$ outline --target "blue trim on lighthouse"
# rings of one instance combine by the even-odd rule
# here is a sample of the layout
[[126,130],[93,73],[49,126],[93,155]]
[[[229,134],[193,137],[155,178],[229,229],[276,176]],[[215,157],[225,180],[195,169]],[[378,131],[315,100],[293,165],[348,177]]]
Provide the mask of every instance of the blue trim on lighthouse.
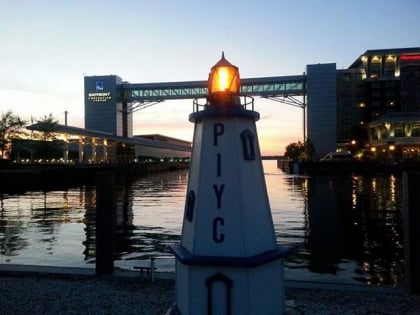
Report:
[[195,192],[192,190],[191,189],[188,193],[187,197],[186,206],[186,218],[188,221],[192,221],[193,219],[194,210],[195,200]]
[[284,257],[291,251],[285,247],[279,246],[273,250],[267,251],[263,253],[256,255],[248,257],[239,257],[217,256],[201,256],[192,254],[180,244],[174,244],[169,246],[175,256],[182,264],[187,265],[212,266],[239,267],[246,267],[250,268],[259,266]]
[[240,117],[254,119],[254,121],[258,121],[260,117],[259,113],[255,111],[249,110],[244,109],[244,107],[240,105],[230,106],[226,106],[222,107],[220,106],[208,105],[204,110],[192,113],[189,116],[189,122],[196,122],[202,120],[203,118],[216,117]]
[[255,146],[255,137],[253,133],[251,131],[247,129],[241,133],[241,137],[243,149],[243,156],[245,160],[254,160],[256,159]]
[[232,291],[233,281],[221,272],[219,272],[214,275],[210,277],[205,280],[205,284],[207,288],[207,314],[213,314],[213,285],[217,282],[221,282],[225,285],[226,302],[225,300],[226,306],[226,310],[225,314],[230,315],[232,314]]

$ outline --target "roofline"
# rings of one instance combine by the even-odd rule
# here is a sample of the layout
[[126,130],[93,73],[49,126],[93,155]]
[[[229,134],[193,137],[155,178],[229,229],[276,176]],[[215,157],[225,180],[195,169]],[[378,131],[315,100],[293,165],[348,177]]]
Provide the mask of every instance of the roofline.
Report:
[[150,137],[161,137],[170,140],[174,140],[191,144],[191,141],[189,141],[182,139],[172,137],[157,133],[153,134],[149,134],[133,135],[133,137],[145,138]]
[[389,113],[380,117],[377,119],[366,124],[366,127],[372,127],[384,124],[384,123],[399,122],[418,122],[420,119],[420,113],[418,112],[399,112],[395,113]]
[[395,48],[381,49],[377,49],[367,50],[356,59],[349,67],[349,69],[351,68],[355,68],[360,63],[362,55],[363,56],[383,55],[396,54],[396,55],[407,54],[420,53],[420,47],[409,47],[407,48]]
[[[136,145],[140,145],[159,148],[190,152],[192,147],[186,145],[174,144],[163,141],[157,140],[153,140],[145,138],[137,137],[128,138],[128,137],[117,136],[110,133],[99,131],[86,129],[78,127],[56,124],[54,132],[68,133],[69,134],[83,136],[91,137],[104,138],[108,140],[127,143]],[[39,122],[25,127],[30,130],[43,131],[39,129]]]

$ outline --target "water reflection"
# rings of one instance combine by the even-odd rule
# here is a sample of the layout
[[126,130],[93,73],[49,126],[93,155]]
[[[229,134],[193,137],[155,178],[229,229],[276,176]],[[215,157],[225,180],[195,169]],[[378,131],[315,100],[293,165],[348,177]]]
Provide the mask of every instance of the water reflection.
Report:
[[319,176],[309,180],[308,185],[308,231],[307,246],[311,254],[309,257],[309,270],[322,273],[336,273],[342,255],[341,251],[347,249],[352,249],[346,243],[346,227],[348,211],[351,204],[350,195],[351,186],[342,179]]
[[117,220],[116,227],[117,239],[115,257],[117,266],[125,267],[138,265],[140,261],[155,256],[163,257],[172,256],[169,252],[169,245],[179,241],[182,225],[182,218],[184,206],[187,177],[188,171],[181,171],[179,172],[161,173],[139,179],[131,184],[119,188],[118,195]]
[[[73,202],[67,191],[35,191],[26,193],[19,195],[6,195],[0,194],[0,262],[25,263],[38,264],[45,257],[49,257],[50,264],[55,264],[60,261],[65,260],[74,255],[75,246],[72,241],[66,241],[67,237],[76,233],[80,239],[80,231],[73,227],[81,225],[83,215],[85,211],[84,204],[80,207],[72,206]],[[63,247],[63,243],[69,246]]]
[[354,175],[349,177],[337,176],[319,176],[297,180],[285,179],[287,184],[292,191],[301,190],[303,199],[307,201],[307,209],[304,202],[303,218],[305,222],[304,227],[306,232],[301,246],[288,242],[286,238],[280,234],[283,243],[289,243],[295,250],[294,254],[286,262],[286,266],[290,268],[307,268],[312,272],[324,274],[337,274],[350,266],[353,279],[369,284],[378,285],[388,284],[395,285],[404,282],[403,253],[402,206],[402,181],[400,176],[391,175],[365,176],[358,176]]
[[[264,168],[277,239],[282,244],[292,248],[293,252],[286,260],[285,268],[326,275],[346,274],[359,282],[371,284],[398,284],[403,282],[402,182],[400,176],[388,175],[366,176],[327,176],[305,177],[285,175],[272,164],[265,163]],[[17,195],[0,194],[0,263],[30,264],[68,266],[93,266],[95,259],[95,241],[96,193],[94,187],[85,186],[59,191],[33,191]],[[129,268],[141,265],[152,256],[168,257],[167,270],[174,270],[173,259],[168,250],[168,245],[179,241],[181,230],[188,171],[177,171],[150,175],[120,184],[117,189],[117,205],[115,221],[115,266]]]
[[82,206],[83,204],[85,209],[84,222],[85,225],[84,230],[85,234],[85,238],[82,243],[84,246],[83,254],[84,256],[84,260],[91,264],[95,261],[96,253],[96,216],[96,192],[95,187],[84,187],[84,195],[81,189],[80,191],[79,200]]
[[403,207],[402,188],[402,178],[391,175],[368,178],[355,177],[358,189],[355,191],[358,198],[356,209],[355,221],[358,227],[357,231],[361,240],[361,249],[359,255],[359,268],[357,272],[367,275],[366,282],[372,284],[376,284],[389,283],[394,284],[403,282],[403,222],[402,211]]

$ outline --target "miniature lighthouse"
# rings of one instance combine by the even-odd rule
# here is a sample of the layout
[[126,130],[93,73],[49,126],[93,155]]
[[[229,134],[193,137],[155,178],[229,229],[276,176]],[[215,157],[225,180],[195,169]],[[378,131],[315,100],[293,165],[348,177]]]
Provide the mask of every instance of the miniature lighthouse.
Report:
[[176,259],[176,302],[168,313],[186,315],[209,314],[282,314],[284,310],[283,259],[288,250],[279,246],[276,241],[259,148],[255,121],[259,119],[259,114],[253,110],[253,101],[241,103],[240,91],[240,80],[238,68],[227,61],[222,53],[222,58],[211,70],[208,83],[208,101],[202,110],[195,110],[188,119],[195,124],[192,153],[183,224],[181,242],[171,247]]

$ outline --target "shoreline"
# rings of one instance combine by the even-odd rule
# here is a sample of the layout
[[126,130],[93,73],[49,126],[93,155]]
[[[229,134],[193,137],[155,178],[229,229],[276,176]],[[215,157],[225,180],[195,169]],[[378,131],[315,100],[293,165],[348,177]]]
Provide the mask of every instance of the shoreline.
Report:
[[414,161],[407,161],[396,163],[384,163],[373,161],[330,161],[326,162],[320,161],[296,161],[285,159],[279,159],[277,162],[277,167],[287,174],[298,175],[334,175],[359,174],[363,175],[380,174],[401,174],[404,172],[411,172],[420,171],[420,162]]
[[83,185],[96,185],[96,173],[101,171],[112,170],[115,172],[116,181],[121,182],[131,178],[135,178],[147,174],[185,169],[189,168],[189,162],[173,162],[165,161],[161,162],[114,164],[24,164],[12,164],[0,165],[0,177],[3,179],[0,182],[0,193],[19,192],[32,189],[43,190],[50,190],[65,187],[75,187]]
[[[138,270],[115,268],[112,274],[101,276],[95,275],[95,268],[75,267],[64,267],[48,266],[30,265],[8,264],[0,264],[0,277],[12,277],[21,278],[30,277],[45,278],[68,279],[84,279],[107,278],[134,279],[142,279],[151,283],[156,280],[175,281],[175,272],[156,271],[152,274],[149,268]],[[359,282],[348,281],[338,278],[334,279],[321,276],[313,277],[296,273],[292,274],[288,274],[288,270],[285,269],[284,281],[287,287],[311,289],[315,289],[321,286],[327,289],[335,289],[336,286],[340,286],[342,289],[360,291],[369,291],[386,293],[397,292],[403,292],[407,291],[406,284],[401,284],[396,286],[388,285],[370,285]]]
[[[153,283],[149,277],[139,276],[139,272],[134,273],[118,272],[112,276],[96,277],[92,275],[32,273],[10,273],[0,272],[0,304],[1,314],[110,314],[164,314],[175,301],[175,280],[156,275]],[[286,314],[367,314],[371,313],[382,314],[418,314],[420,310],[420,296],[411,295],[400,289],[345,285],[303,281],[285,281],[285,302]]]

